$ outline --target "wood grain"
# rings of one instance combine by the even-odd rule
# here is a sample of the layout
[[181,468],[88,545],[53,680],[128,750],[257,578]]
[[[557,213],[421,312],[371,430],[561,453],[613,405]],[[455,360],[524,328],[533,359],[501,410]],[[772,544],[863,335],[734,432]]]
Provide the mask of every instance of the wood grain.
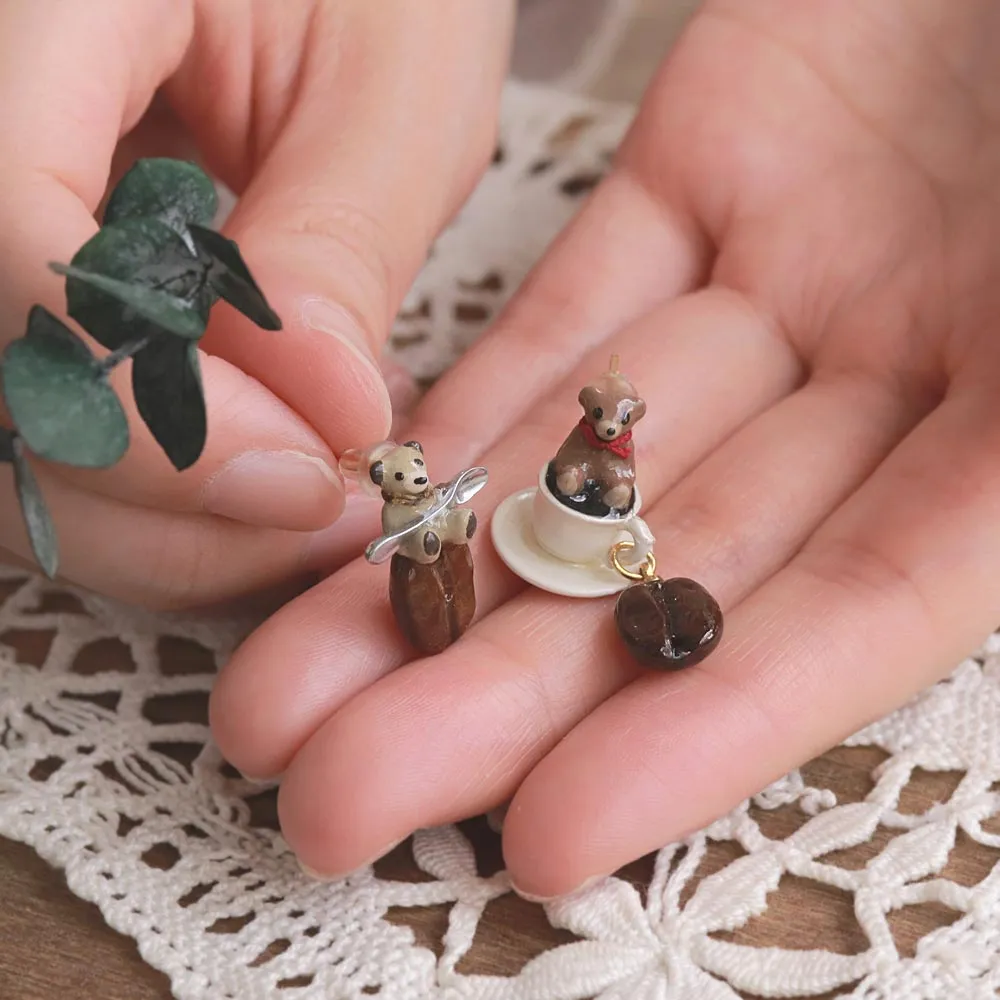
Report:
[[144,964],[133,941],[110,930],[95,906],[85,903],[70,892],[62,876],[24,846],[0,838],[0,996],[6,1000],[165,1000],[171,996],[166,977]]

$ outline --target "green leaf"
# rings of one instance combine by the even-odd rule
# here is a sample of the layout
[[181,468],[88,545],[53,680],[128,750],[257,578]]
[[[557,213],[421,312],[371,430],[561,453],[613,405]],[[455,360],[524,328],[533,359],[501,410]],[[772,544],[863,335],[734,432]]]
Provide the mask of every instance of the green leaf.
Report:
[[15,486],[30,543],[36,559],[46,575],[53,579],[57,572],[59,557],[56,533],[46,504],[33,471],[25,458],[21,438],[15,438],[13,459]]
[[57,273],[86,283],[114,297],[137,314],[176,336],[192,340],[200,339],[206,327],[206,321],[190,303],[166,292],[93,273],[74,266],[51,263],[50,268]]
[[14,444],[16,433],[12,430],[6,428],[0,427],[0,463],[9,464],[13,462],[14,458]]
[[235,242],[214,231],[198,225],[191,225],[188,230],[197,249],[212,261],[208,279],[214,291],[264,330],[280,330],[282,326],[281,320],[268,303],[245,263]]
[[202,453],[207,435],[207,419],[196,343],[161,337],[142,349],[133,359],[132,376],[133,390],[139,413],[175,468],[180,471],[193,465]]
[[214,219],[218,206],[217,192],[210,178],[195,163],[165,158],[145,158],[137,161],[116,185],[108,201],[104,216],[104,225],[111,225],[124,219],[147,218],[158,219],[183,236],[189,223],[208,225]]
[[[89,278],[67,277],[66,292],[69,315],[105,347],[115,350],[127,342],[156,336],[165,330],[159,320],[176,321],[193,334],[197,323],[203,331],[215,294],[208,285],[208,264],[194,255],[176,232],[158,219],[124,219],[103,228],[74,255],[70,265],[88,273]],[[124,283],[132,290],[137,285],[191,303],[186,317],[172,301],[165,306],[161,299],[145,300],[145,308],[136,308],[136,299],[124,301],[118,285],[111,291],[92,280],[94,275]],[[157,312],[163,306],[164,314]]]
[[100,365],[83,342],[57,318],[40,306],[34,306],[30,312],[26,336],[9,343],[0,362],[0,381],[7,406],[20,435],[30,450],[48,460],[80,467],[103,468],[113,465],[125,454],[129,441],[127,419],[118,398],[107,382]]

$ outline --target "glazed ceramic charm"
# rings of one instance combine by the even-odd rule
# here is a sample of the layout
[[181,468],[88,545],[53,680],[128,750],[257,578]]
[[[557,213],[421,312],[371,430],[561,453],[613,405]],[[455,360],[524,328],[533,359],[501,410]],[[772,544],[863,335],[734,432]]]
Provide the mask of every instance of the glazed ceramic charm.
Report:
[[630,382],[618,372],[618,358],[613,357],[607,373],[581,390],[578,398],[584,412],[550,464],[547,473],[547,484],[551,493],[565,505],[586,514],[599,517],[622,517],[633,507],[635,480],[634,447],[632,441],[632,428],[646,413],[646,405]]
[[664,580],[655,575],[654,536],[640,514],[642,500],[636,474],[632,430],[646,413],[646,404],[630,381],[619,371],[617,355],[612,357],[609,369],[580,391],[578,399],[584,414],[553,457],[539,472],[537,485],[507,497],[498,507],[492,520],[492,536],[498,555],[521,579],[549,592],[572,597],[597,597],[620,594],[615,615],[618,630],[631,653],[645,666],[674,670],[704,658],[716,647],[722,635],[722,613],[714,598],[696,582],[679,578]]
[[620,564],[620,552],[631,544],[626,541],[616,543],[611,552],[612,565],[624,578],[634,582],[618,596],[615,611],[616,626],[627,648],[640,663],[657,669],[676,670],[700,662],[716,648],[722,636],[723,615],[717,601],[698,582],[685,578],[662,579],[656,575],[656,559],[651,552],[637,572]]
[[609,554],[616,541],[628,538],[633,546],[620,554],[624,564],[638,567],[652,550],[654,537],[640,515],[642,501],[636,478],[632,430],[647,408],[630,382],[618,370],[618,357],[612,357],[608,371],[581,390],[578,400],[585,413],[553,457],[539,471],[536,485],[506,498],[495,511],[491,532],[496,550],[508,567],[528,582],[547,591],[571,597],[600,597],[620,592],[628,582],[614,570]]
[[389,598],[398,627],[417,651],[428,656],[442,651],[463,634],[472,621],[476,608],[473,560],[468,544],[477,530],[476,513],[462,506],[487,484],[488,470],[478,467],[466,470],[448,482],[432,486],[420,442],[413,441],[400,445],[386,441],[363,452],[351,452],[340,461],[343,471],[382,497],[382,535],[370,543],[364,552],[369,563],[379,564],[390,560]]

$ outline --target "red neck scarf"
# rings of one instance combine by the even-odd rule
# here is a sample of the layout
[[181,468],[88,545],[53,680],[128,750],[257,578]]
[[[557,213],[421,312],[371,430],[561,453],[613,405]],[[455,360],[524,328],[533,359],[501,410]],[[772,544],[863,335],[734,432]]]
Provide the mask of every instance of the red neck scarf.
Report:
[[633,447],[631,442],[632,432],[630,431],[612,440],[600,439],[585,417],[580,420],[579,426],[588,445],[592,447],[608,450],[623,459],[629,458],[632,453]]

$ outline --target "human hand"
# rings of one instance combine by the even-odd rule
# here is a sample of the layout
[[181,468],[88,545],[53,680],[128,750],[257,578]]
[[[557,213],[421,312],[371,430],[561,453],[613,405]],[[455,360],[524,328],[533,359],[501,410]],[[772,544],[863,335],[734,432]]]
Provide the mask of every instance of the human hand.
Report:
[[[10,0],[0,11],[0,119],[4,124],[4,153],[0,161],[0,348],[23,332],[29,307],[37,301],[64,315],[60,281],[45,268],[48,261],[67,261],[98,229],[94,216],[108,188],[138,154],[196,156],[242,198],[226,226],[285,325],[280,333],[261,331],[223,304],[214,311],[201,358],[210,432],[201,461],[182,474],[175,472],[133,410],[125,370],[112,379],[129,406],[132,446],[118,466],[99,472],[36,463],[37,474],[58,529],[64,576],[91,589],[158,608],[218,601],[323,567],[343,544],[341,524],[325,531],[344,508],[344,488],[334,456],[350,443],[380,439],[390,426],[390,399],[376,361],[398,305],[437,232],[463,200],[492,154],[499,92],[505,70],[512,6],[507,0],[435,0],[435,4],[358,0],[99,0],[73,5],[54,0]],[[0,558],[31,559],[7,467],[0,465]]]
[[610,601],[573,601],[528,589],[503,569],[485,537],[475,540],[480,620],[445,654],[414,662],[391,625],[383,575],[361,562],[349,566],[284,608],[238,651],[214,691],[211,719],[222,750],[237,767],[255,777],[283,775],[279,804],[285,837],[306,865],[325,874],[350,872],[417,828],[476,814],[512,799],[503,831],[505,857],[517,888],[534,897],[553,897],[695,829],[940,677],[996,623],[995,589],[1000,511],[1000,342],[994,332],[1000,310],[1000,14],[994,4],[904,0],[878,4],[825,0],[796,6],[772,0],[709,0],[655,80],[611,173],[486,339],[430,393],[407,434],[453,466],[486,464],[492,483],[475,503],[482,519],[509,492],[529,484],[577,415],[575,394],[615,353],[650,405],[636,436],[640,480],[662,574],[695,577],[720,599],[728,617],[722,644],[707,660],[679,674],[642,673],[630,662],[614,631]]

